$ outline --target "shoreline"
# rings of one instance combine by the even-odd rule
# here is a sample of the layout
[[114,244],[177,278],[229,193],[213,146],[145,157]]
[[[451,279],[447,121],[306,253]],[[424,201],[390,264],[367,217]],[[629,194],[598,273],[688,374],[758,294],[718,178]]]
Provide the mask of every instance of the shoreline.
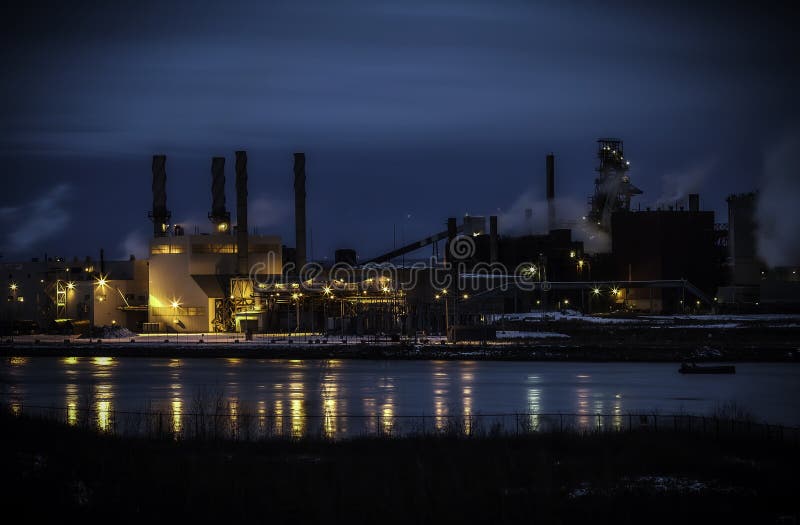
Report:
[[708,362],[777,362],[800,363],[800,347],[794,343],[772,341],[762,344],[747,342],[742,344],[710,345],[705,341],[700,340],[695,343],[678,342],[657,344],[634,344],[630,342],[585,344],[547,343],[418,345],[359,343],[265,343],[206,343],[198,344],[126,342],[21,343],[0,345],[0,357],[74,357],[221,358],[268,359],[353,359],[376,360],[463,360],[488,361],[645,362],[679,363],[685,361]]

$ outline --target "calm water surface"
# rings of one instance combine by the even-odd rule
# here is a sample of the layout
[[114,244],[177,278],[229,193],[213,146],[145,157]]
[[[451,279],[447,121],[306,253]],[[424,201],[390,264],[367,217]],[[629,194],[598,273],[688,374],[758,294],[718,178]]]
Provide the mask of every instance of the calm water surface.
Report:
[[76,420],[82,407],[90,407],[97,415],[97,424],[102,428],[117,413],[128,411],[159,411],[177,416],[191,414],[201,403],[218,398],[232,418],[245,413],[274,417],[300,432],[311,418],[324,418],[326,430],[333,435],[350,434],[366,420],[375,425],[388,425],[402,416],[430,416],[433,421],[443,421],[446,417],[520,413],[571,413],[590,417],[594,414],[620,415],[645,412],[711,414],[724,404],[733,403],[762,421],[800,427],[800,367],[789,364],[737,364],[736,375],[684,375],[677,373],[678,364],[624,363],[572,363],[437,361],[290,360],[123,358],[42,358],[7,358],[2,364],[0,379],[3,398],[14,407],[54,407],[65,411],[68,422]]

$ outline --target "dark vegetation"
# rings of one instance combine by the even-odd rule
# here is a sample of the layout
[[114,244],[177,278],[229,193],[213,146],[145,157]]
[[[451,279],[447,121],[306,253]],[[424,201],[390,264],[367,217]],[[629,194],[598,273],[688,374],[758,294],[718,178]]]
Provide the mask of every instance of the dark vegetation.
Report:
[[247,521],[278,523],[587,523],[795,523],[800,509],[796,495],[800,450],[796,442],[753,436],[641,431],[580,434],[572,432],[535,433],[522,436],[486,434],[479,438],[450,435],[398,438],[362,438],[335,442],[322,439],[279,439],[256,442],[132,438],[99,434],[85,428],[72,428],[55,422],[4,413],[0,418],[0,462],[5,488],[1,497],[5,516],[21,515],[29,523],[45,518],[129,521],[156,519]]

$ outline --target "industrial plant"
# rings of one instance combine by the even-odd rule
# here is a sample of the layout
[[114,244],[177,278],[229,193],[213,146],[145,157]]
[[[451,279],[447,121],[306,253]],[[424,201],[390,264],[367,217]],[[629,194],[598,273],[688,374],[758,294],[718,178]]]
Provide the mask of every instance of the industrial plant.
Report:
[[[442,230],[386,253],[364,254],[355,247],[341,246],[331,260],[309,260],[307,246],[305,153],[294,153],[294,245],[289,245],[277,235],[258,235],[248,228],[248,153],[235,151],[235,224],[226,200],[226,158],[212,157],[210,171],[211,201],[208,232],[187,233],[181,224],[172,223],[168,202],[167,156],[152,156],[152,205],[148,215],[154,226],[148,259],[106,260],[101,249],[98,258],[47,257],[2,264],[7,293],[0,315],[3,334],[49,332],[90,333],[96,328],[117,326],[138,333],[199,333],[381,335],[399,338],[438,333],[454,340],[491,337],[493,320],[506,313],[568,311],[601,315],[735,311],[796,310],[800,305],[799,268],[768,268],[756,255],[755,193],[729,196],[727,223],[718,223],[712,211],[702,211],[698,193],[654,209],[635,202],[642,192],[631,180],[622,139],[604,138],[597,140],[597,174],[584,216],[560,218],[556,203],[556,156],[547,154],[543,164],[546,210],[535,210],[548,218],[546,231],[505,232],[498,216],[442,217]],[[586,234],[610,236],[610,250],[594,252],[584,249]],[[530,224],[534,210],[527,208],[520,220]],[[418,258],[424,248],[429,256]]]

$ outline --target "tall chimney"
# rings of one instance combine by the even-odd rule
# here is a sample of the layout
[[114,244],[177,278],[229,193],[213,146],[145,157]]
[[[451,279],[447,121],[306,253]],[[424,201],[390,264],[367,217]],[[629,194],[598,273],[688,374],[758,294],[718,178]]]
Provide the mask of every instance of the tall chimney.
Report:
[[688,195],[689,207],[689,212],[700,212],[699,198],[699,194],[694,193]]
[[228,233],[230,226],[230,213],[226,210],[225,183],[226,182],[224,169],[225,165],[225,157],[213,157],[211,166],[212,182],[212,210],[208,217],[216,227],[217,232],[222,233]]
[[236,176],[237,204],[237,240],[238,262],[238,274],[245,275],[249,274],[248,259],[248,236],[247,213],[247,155],[245,151],[235,151],[236,162],[235,166]]
[[554,156],[552,153],[547,155],[546,160],[546,193],[548,213],[548,232],[555,228],[556,218],[555,209],[554,166]]
[[166,172],[165,167],[166,159],[166,155],[154,155],[152,159],[152,176],[153,174],[152,187],[153,201],[152,210],[149,215],[153,222],[154,226],[154,237],[162,237],[167,236],[169,223],[171,215],[166,206]]
[[498,258],[498,227],[497,216],[492,215],[490,218],[490,262],[492,263],[497,262]]
[[301,152],[294,154],[294,175],[295,209],[296,243],[296,252],[295,259],[298,273],[306,263],[306,186],[305,159],[305,154]]

